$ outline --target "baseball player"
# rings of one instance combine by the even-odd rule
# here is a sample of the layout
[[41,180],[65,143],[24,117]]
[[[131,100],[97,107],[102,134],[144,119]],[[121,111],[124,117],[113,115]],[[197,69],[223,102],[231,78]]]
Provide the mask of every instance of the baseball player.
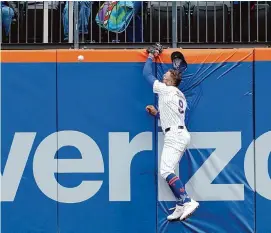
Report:
[[[178,88],[181,81],[181,75],[177,69],[170,69],[164,74],[162,83],[152,74],[152,64],[154,57],[158,56],[161,51],[155,49],[151,51],[147,50],[148,54],[148,57],[143,70],[143,75],[150,84],[152,85],[154,93],[158,94],[158,106],[159,112],[153,105],[149,105],[145,108],[150,114],[156,117],[159,117],[161,122],[161,126],[165,136],[163,149],[161,157],[160,170],[160,175],[165,179],[176,198],[176,204],[175,211],[166,218],[170,221],[178,219],[183,220],[189,216],[199,207],[199,203],[190,198],[186,192],[183,184],[179,178],[175,173],[175,170],[187,147],[190,142],[190,135],[185,126],[185,113],[187,105],[186,99],[183,93]],[[181,56],[184,56],[178,52]]]

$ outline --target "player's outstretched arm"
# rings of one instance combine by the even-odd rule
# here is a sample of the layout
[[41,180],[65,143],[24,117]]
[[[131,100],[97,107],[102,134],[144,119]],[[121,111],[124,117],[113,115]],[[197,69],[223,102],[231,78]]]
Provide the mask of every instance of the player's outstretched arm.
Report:
[[151,54],[149,54],[148,58],[144,66],[143,71],[143,75],[146,80],[151,84],[152,87],[154,83],[157,80],[153,74],[152,69],[153,55]]

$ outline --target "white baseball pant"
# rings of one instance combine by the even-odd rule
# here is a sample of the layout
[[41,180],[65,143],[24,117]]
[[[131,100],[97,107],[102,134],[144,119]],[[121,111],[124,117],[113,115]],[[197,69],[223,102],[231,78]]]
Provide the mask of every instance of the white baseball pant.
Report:
[[175,174],[175,170],[181,159],[186,149],[190,142],[191,138],[189,132],[185,129],[174,129],[170,128],[172,129],[166,133],[164,139],[164,144],[161,157],[160,164],[160,174],[165,180],[169,174]]

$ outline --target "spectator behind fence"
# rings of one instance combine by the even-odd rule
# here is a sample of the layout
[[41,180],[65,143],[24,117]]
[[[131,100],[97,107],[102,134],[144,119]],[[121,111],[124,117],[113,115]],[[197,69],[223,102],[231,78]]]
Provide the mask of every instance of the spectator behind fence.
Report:
[[141,2],[134,2],[134,4],[137,4],[133,17],[133,18],[130,22],[126,30],[127,36],[127,42],[143,42],[142,37],[142,19],[141,10],[142,6]]
[[142,20],[140,15],[138,14],[134,16],[135,18],[134,22],[133,20],[132,20],[127,28],[127,41],[130,42],[143,42],[142,39]]
[[96,15],[95,20],[98,26],[113,33],[122,35],[117,40],[113,39],[112,42],[120,42],[120,40],[124,34],[127,36],[126,41],[131,42],[142,42],[142,37],[141,35],[142,29],[140,13],[142,2],[136,1],[138,2],[132,1],[106,1],[100,6]]
[[[89,20],[91,9],[91,1],[78,1],[78,14],[79,36],[80,38],[84,33],[84,37],[87,33],[88,35],[88,28]],[[64,41],[66,41],[68,40],[69,30],[69,10],[68,8],[69,2],[66,2],[63,12],[62,18],[63,17],[64,36]]]
[[11,24],[12,20],[14,16],[14,11],[12,7],[10,7],[9,2],[5,1],[1,2],[1,8],[2,18],[2,22],[4,29],[4,34],[7,39],[8,37],[10,32]]

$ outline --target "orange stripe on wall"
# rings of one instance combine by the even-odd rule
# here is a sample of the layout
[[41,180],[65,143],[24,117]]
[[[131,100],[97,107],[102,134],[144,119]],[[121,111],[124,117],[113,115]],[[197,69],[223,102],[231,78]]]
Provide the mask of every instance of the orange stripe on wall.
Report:
[[31,63],[50,62],[56,62],[56,50],[46,50],[42,51],[38,50],[26,50],[22,51],[12,50],[8,50],[4,51],[1,51],[1,62],[6,63]]
[[[58,62],[64,62],[71,63],[78,62],[78,55],[84,55],[84,62],[145,62],[147,56],[145,52],[145,49],[137,50],[111,49],[113,50],[46,50],[42,51],[38,50],[25,51],[13,51],[11,50],[1,51],[1,61],[5,63],[10,63],[15,62],[26,63],[49,62],[56,62],[56,57]],[[253,60],[253,53],[254,49],[165,49],[162,55],[157,60],[157,62],[170,63],[170,54],[174,51],[181,51],[189,64],[208,63],[235,62],[247,62]],[[271,60],[271,49],[266,49],[255,49],[255,57],[256,61],[261,60]]]
[[[177,49],[165,49],[161,57],[157,59],[158,62],[169,63],[171,62],[170,58],[170,54],[174,51],[181,51],[184,55],[186,59],[189,64],[204,63],[213,63],[230,62],[253,61],[253,49],[228,49],[230,50],[222,49],[213,50],[211,49],[204,49],[200,50],[190,49],[185,50]],[[64,51],[58,50],[58,62],[78,62],[78,56],[83,54],[85,62],[145,62],[147,57],[145,50],[125,50],[80,50],[72,51],[68,50]]]
[[111,50],[72,50],[74,51],[68,50],[58,50],[57,61],[60,62],[78,62],[78,56],[83,54],[84,58],[84,62],[145,62],[146,60],[146,55],[145,50],[131,50],[117,49],[113,49]]
[[255,49],[255,61],[271,61],[271,49],[269,48],[259,48]]

